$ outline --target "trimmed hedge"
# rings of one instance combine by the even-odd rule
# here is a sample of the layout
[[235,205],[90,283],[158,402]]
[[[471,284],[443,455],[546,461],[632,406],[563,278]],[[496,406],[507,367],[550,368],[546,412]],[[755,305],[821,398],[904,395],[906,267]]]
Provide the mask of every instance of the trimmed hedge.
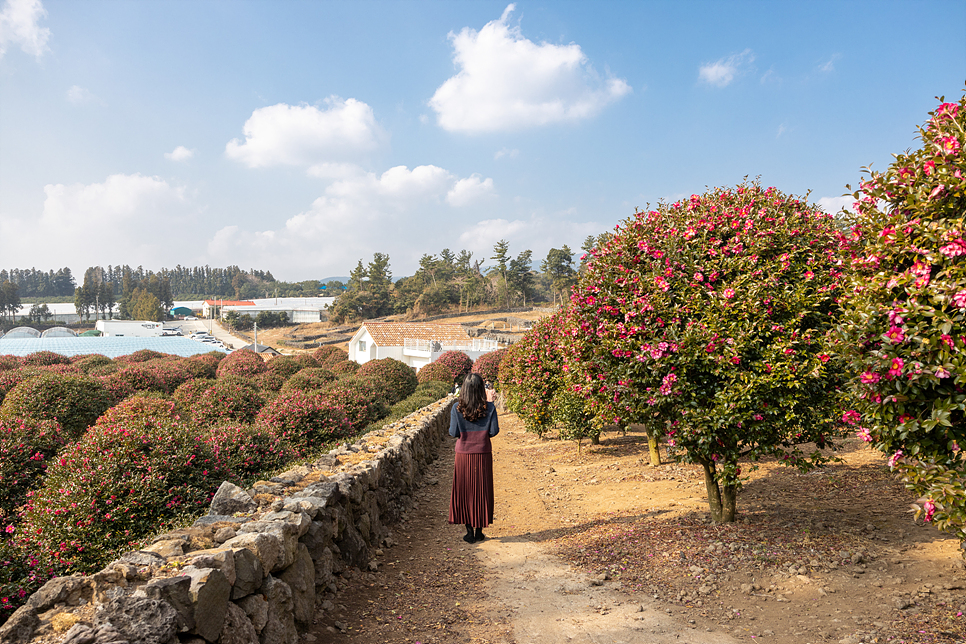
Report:
[[10,355],[0,355],[0,371],[15,370],[20,369],[23,365],[22,360],[16,356]]
[[59,364],[71,364],[69,357],[50,351],[40,351],[28,355],[23,358],[23,364],[27,366],[47,366]]
[[326,368],[330,369],[334,373],[341,375],[353,375],[360,367],[359,363],[351,360],[344,360],[336,363],[326,365]]
[[59,423],[51,420],[43,420],[11,418],[0,421],[0,521],[4,526],[15,514],[15,510],[25,502],[27,493],[45,473],[50,460],[68,441]]
[[214,384],[199,395],[189,409],[194,422],[200,425],[211,425],[233,421],[245,423],[252,422],[263,406],[264,400],[259,392],[255,387],[234,379],[218,379]]
[[282,392],[297,390],[305,391],[321,389],[325,385],[338,379],[338,376],[330,370],[322,368],[307,368],[297,373],[287,380],[281,388]]
[[312,355],[320,366],[328,366],[348,359],[348,353],[342,349],[334,345],[325,345],[316,350]]
[[217,460],[230,478],[240,483],[247,483],[264,472],[277,469],[297,458],[299,454],[290,442],[271,426],[260,424],[226,423],[213,426],[207,430],[207,441],[211,447]]
[[357,377],[374,376],[385,382],[393,396],[392,404],[408,397],[414,393],[419,383],[415,371],[403,362],[392,358],[371,360],[362,365],[356,372]]
[[500,363],[506,353],[507,349],[497,349],[497,350],[483,354],[473,363],[472,373],[476,373],[482,377],[484,382],[488,382],[497,387],[499,380],[499,369]]
[[115,364],[111,359],[99,354],[93,354],[91,355],[83,356],[82,359],[74,361],[73,364],[84,373],[89,374],[96,368]]
[[292,356],[276,356],[267,362],[267,368],[268,372],[277,374],[281,376],[285,379],[295,374],[305,367]]
[[343,407],[320,393],[293,390],[282,393],[264,407],[258,416],[257,423],[271,429],[273,433],[285,439],[302,456],[318,444],[345,438],[353,433],[353,426]]
[[278,372],[270,370],[258,375],[255,379],[255,383],[257,388],[264,391],[275,392],[280,390],[287,380],[286,376]]
[[165,358],[169,356],[167,354],[156,351],[147,349],[142,349],[133,352],[133,353],[118,357],[117,360],[121,362],[134,363],[142,363],[161,358]]
[[454,383],[452,372],[447,366],[434,362],[421,367],[417,374],[417,380],[419,384],[430,382],[443,382],[448,384],[451,390]]
[[375,391],[371,386],[348,379],[343,379],[328,384],[321,389],[319,393],[325,403],[332,407],[342,407],[347,415],[352,428],[352,433],[357,433],[371,423],[387,415],[388,409],[384,402],[375,396]]
[[69,439],[78,439],[114,402],[113,397],[97,379],[91,377],[50,374],[45,374],[22,381],[8,392],[0,408],[0,419],[7,420],[15,418],[58,421]]
[[188,381],[179,386],[174,392],[172,396],[181,409],[185,410],[190,414],[193,406],[207,390],[214,386],[217,381],[213,379],[197,378]]
[[452,380],[454,384],[461,384],[463,380],[472,370],[473,362],[466,354],[460,351],[451,350],[443,353],[433,363],[440,364],[448,368],[452,374]]
[[245,350],[238,350],[230,354],[218,364],[216,376],[219,379],[229,375],[234,375],[252,378],[260,374],[265,372],[267,368],[266,364],[259,354]]

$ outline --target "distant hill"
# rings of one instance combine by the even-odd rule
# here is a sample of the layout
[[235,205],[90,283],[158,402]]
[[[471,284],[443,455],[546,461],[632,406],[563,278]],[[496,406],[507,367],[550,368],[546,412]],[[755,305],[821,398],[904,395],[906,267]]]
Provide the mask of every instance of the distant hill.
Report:
[[319,280],[320,284],[324,284],[331,281],[339,281],[344,284],[348,282],[350,278],[347,276],[335,276],[333,277],[326,277]]

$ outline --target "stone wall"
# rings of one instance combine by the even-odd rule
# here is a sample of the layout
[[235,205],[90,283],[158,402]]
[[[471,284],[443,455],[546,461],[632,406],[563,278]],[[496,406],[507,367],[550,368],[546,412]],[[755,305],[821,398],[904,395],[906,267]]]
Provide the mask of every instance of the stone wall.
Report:
[[55,578],[45,585],[0,628],[0,643],[26,642],[72,644],[297,644],[300,632],[310,629],[317,608],[326,608],[346,582],[344,576],[378,570],[382,547],[393,544],[390,526],[407,511],[421,482],[421,472],[436,458],[441,441],[446,436],[453,397],[440,401],[382,429],[365,435],[354,444],[334,450],[311,465],[300,466],[244,490],[225,481],[211,503],[210,512],[190,527],[159,535],[145,549],[127,553],[95,574]]

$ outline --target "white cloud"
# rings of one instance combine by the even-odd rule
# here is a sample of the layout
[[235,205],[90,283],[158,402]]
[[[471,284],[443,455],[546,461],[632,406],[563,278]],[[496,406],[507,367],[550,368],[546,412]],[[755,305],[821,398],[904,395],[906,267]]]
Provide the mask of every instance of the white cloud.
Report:
[[528,219],[507,220],[502,218],[481,220],[466,229],[459,237],[460,247],[472,251],[476,257],[487,258],[491,255],[494,244],[505,238],[510,244],[510,253],[514,256],[520,252],[529,249],[533,251],[534,268],[536,268],[551,248],[560,248],[564,245],[568,245],[574,253],[575,261],[581,256],[580,245],[588,235],[596,235],[607,229],[605,225],[595,222],[575,222],[567,219],[576,213],[572,210],[549,216],[536,215]]
[[519,27],[508,27],[507,20],[516,5],[510,4],[499,20],[490,21],[478,32],[466,26],[457,34],[448,34],[454,49],[453,59],[460,71],[441,85],[428,103],[437,114],[437,123],[446,130],[473,133],[513,130],[556,123],[577,121],[595,116],[606,106],[632,91],[626,80],[614,78],[601,79],[577,44],[559,45],[532,42],[523,36]]
[[10,45],[19,46],[26,53],[39,58],[49,49],[47,42],[50,36],[49,28],[39,26],[39,21],[48,14],[39,0],[6,0],[0,14],[0,58],[4,55]]
[[751,64],[754,60],[754,55],[750,49],[747,49],[742,52],[719,60],[713,63],[702,65],[699,69],[699,79],[709,84],[719,87],[724,87],[730,84],[743,67]]
[[94,95],[87,89],[74,84],[68,90],[66,95],[69,102],[74,105],[81,105],[87,103],[93,102],[95,99]]
[[356,159],[378,148],[386,136],[376,122],[371,107],[360,101],[332,96],[325,101],[325,110],[309,105],[292,106],[282,103],[272,106],[256,109],[243,127],[245,142],[234,139],[226,145],[226,156],[253,168],[277,165],[310,166],[315,164]]
[[520,154],[518,149],[503,148],[494,154],[494,159],[497,160],[505,156],[511,158],[515,158]]
[[483,179],[479,174],[475,174],[470,177],[464,179],[460,179],[447,194],[446,199],[450,205],[458,207],[466,205],[479,200],[481,198],[491,195],[493,191],[493,182],[492,178]]
[[823,197],[818,200],[818,206],[827,213],[832,214],[836,214],[843,209],[853,211],[853,206],[855,199],[849,195],[837,197]]
[[777,131],[776,138],[780,138],[787,130],[786,124],[782,123],[783,124],[780,124]]
[[198,220],[199,210],[191,201],[183,187],[171,185],[160,177],[114,174],[100,183],[84,184],[49,184],[44,187],[45,199],[40,217],[15,219],[8,216],[0,217],[0,255],[15,265],[29,265],[36,260],[37,249],[43,249],[43,257],[57,257],[58,264],[82,269],[88,266],[124,263],[157,267],[200,258],[192,252],[190,236],[184,236],[184,229]]
[[840,54],[836,54],[838,53],[832,55],[828,61],[818,67],[819,71],[826,73],[830,72],[835,71],[835,61],[840,58]]
[[183,146],[178,146],[171,152],[164,153],[164,158],[177,162],[182,162],[194,157],[194,151]]
[[313,171],[328,171],[326,179],[342,173],[308,209],[290,218],[280,228],[249,232],[237,226],[227,226],[218,231],[208,244],[208,251],[214,262],[237,262],[237,257],[242,256],[253,265],[272,266],[277,275],[287,270],[294,274],[304,274],[305,269],[340,271],[376,251],[387,252],[398,261],[407,253],[426,251],[426,241],[439,232],[440,226],[452,218],[452,206],[465,207],[493,192],[493,180],[476,175],[462,179],[440,167],[428,165],[413,167],[399,166],[388,169],[380,175],[363,171],[356,166],[335,164],[326,168],[314,166]]

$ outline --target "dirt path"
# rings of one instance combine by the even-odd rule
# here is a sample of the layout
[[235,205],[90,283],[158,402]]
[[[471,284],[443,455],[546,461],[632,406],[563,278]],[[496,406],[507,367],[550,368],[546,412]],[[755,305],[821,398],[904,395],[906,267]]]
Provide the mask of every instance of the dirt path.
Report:
[[451,644],[470,642],[497,644],[679,642],[715,644],[764,640],[785,644],[860,643],[952,644],[966,642],[966,583],[956,541],[911,519],[905,510],[911,498],[888,474],[880,456],[855,443],[846,446],[843,463],[806,475],[768,464],[753,474],[739,500],[740,523],[714,527],[707,519],[702,477],[694,467],[675,464],[649,467],[644,436],[607,434],[600,444],[577,456],[572,443],[542,440],[526,432],[515,415],[501,415],[501,434],[494,442],[496,516],[484,542],[467,546],[462,540],[463,528],[446,524],[453,461],[452,444],[443,445],[440,458],[426,471],[412,511],[394,530],[389,546],[376,553],[379,566],[376,572],[344,571],[340,595],[323,605],[316,630],[305,640],[325,642]]

